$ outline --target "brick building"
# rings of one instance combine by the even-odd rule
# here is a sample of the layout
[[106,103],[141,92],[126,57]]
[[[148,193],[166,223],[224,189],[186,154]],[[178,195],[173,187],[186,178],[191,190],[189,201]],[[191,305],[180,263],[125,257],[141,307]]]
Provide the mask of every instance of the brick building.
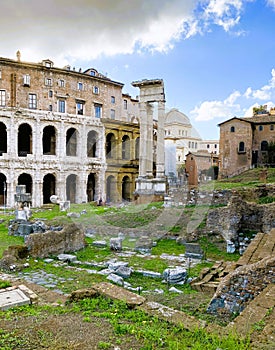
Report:
[[219,177],[222,178],[234,176],[253,167],[262,166],[275,166],[275,156],[274,152],[275,134],[275,109],[267,111],[266,106],[261,106],[261,108],[255,108],[253,111],[253,116],[249,118],[239,118],[235,117],[219,124],[220,130],[220,162]]
[[138,108],[138,101],[130,96],[122,93],[123,84],[112,80],[92,68],[82,72],[70,67],[56,68],[51,60],[44,60],[40,63],[21,62],[19,51],[15,60],[0,57],[0,205],[14,206],[14,197],[16,185],[26,185],[27,192],[31,194],[33,206],[39,206],[50,201],[51,195],[55,194],[63,200],[69,200],[73,203],[102,200],[118,201],[132,199],[135,179],[138,175],[137,154],[136,148],[139,143]]

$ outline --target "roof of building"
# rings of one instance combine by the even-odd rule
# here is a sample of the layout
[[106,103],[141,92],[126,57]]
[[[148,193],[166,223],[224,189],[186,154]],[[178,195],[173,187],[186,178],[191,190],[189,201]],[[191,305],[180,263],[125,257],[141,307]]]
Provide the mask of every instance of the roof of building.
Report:
[[175,123],[185,125],[191,125],[189,118],[183,113],[178,110],[179,109],[173,108],[168,112],[166,113],[165,124],[170,124]]
[[265,115],[259,115],[251,117],[242,118],[236,117],[231,118],[223,122],[218,124],[218,126],[220,126],[227,123],[232,121],[233,120],[237,120],[245,122],[252,124],[264,124],[275,123],[275,115],[269,115],[263,114]]

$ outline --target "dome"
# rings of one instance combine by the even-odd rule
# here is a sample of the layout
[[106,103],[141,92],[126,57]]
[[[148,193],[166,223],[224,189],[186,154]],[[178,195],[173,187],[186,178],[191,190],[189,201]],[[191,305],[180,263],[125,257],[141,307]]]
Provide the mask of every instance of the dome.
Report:
[[189,118],[183,113],[178,110],[179,109],[174,108],[167,112],[166,114],[165,123],[168,124],[173,124],[175,123],[185,125],[191,125]]

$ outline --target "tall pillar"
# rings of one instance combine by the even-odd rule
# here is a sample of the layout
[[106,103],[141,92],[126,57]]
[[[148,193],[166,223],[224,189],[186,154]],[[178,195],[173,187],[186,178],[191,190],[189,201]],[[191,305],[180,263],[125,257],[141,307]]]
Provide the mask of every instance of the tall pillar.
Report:
[[147,103],[147,115],[146,128],[147,132],[146,149],[146,174],[148,178],[149,178],[153,177],[153,106],[151,103]]
[[159,178],[163,178],[165,174],[165,158],[164,137],[164,131],[165,111],[165,104],[163,101],[159,101],[158,104],[158,121],[157,142],[157,146],[156,167],[156,177]]
[[147,149],[145,146],[147,143],[147,116],[146,103],[141,101],[140,106],[140,140],[139,161],[139,177],[146,177],[146,159],[147,155],[146,153]]

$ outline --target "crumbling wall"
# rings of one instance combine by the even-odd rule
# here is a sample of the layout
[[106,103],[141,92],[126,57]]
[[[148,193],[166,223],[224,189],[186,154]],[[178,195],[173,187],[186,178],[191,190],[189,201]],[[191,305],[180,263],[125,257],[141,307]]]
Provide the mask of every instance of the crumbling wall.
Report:
[[26,239],[25,243],[29,250],[31,256],[36,257],[42,258],[46,257],[50,255],[56,255],[68,252],[71,252],[79,250],[85,247],[85,236],[84,231],[82,227],[73,223],[66,226],[60,231],[48,231],[44,233],[38,233],[30,234]]
[[275,281],[275,256],[271,257],[269,256],[253,264],[241,266],[229,274],[223,279],[210,303],[207,311],[216,315],[224,317],[228,314],[229,318],[232,314],[237,314],[244,310],[244,309],[249,303],[252,300],[257,296],[271,283]]
[[273,228],[275,227],[275,203],[261,205],[244,201],[239,195],[233,195],[230,200],[227,207],[217,208],[209,210],[206,223],[206,229],[224,237],[225,240],[229,240],[238,241],[238,233],[248,230],[267,233]]

